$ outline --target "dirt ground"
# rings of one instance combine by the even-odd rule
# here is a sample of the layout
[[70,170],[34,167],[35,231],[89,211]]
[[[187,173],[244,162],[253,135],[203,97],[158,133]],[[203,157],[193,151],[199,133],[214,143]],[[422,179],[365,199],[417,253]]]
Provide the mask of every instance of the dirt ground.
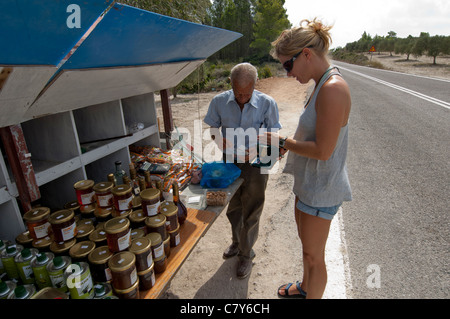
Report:
[[[301,248],[297,233],[294,217],[294,199],[291,191],[293,183],[292,176],[280,173],[287,159],[281,159],[279,173],[270,175],[264,209],[261,219],[259,237],[254,248],[256,255],[251,275],[242,280],[236,278],[235,269],[237,261],[236,257],[226,260],[222,259],[222,254],[231,242],[230,226],[224,211],[216,220],[185,262],[172,281],[163,298],[200,299],[264,299],[277,298],[276,292],[278,287],[284,283],[300,280],[302,275]],[[288,78],[282,73],[276,77],[260,80],[257,84],[257,89],[274,97],[278,104],[282,126],[281,135],[293,134],[297,126],[298,119],[307,96],[312,89],[312,85],[300,85],[294,78]],[[194,122],[203,120],[211,100],[218,92],[202,93],[203,94],[179,95],[171,101],[174,124],[179,128],[185,128],[194,133]],[[372,57],[378,59],[390,69],[430,76],[450,78],[449,69],[450,59],[446,59],[447,64],[441,67],[414,66],[414,62],[399,63],[394,61],[404,58],[381,55]],[[323,298],[342,298],[342,294],[337,294],[333,287],[341,284],[336,277],[329,274],[328,284]],[[157,97],[158,117],[162,120],[160,104]],[[327,268],[333,268],[333,260],[327,259]],[[339,221],[335,219],[331,227],[339,227]],[[337,247],[336,253],[341,254],[342,245]],[[352,297],[344,294],[344,298]],[[443,63],[440,58],[437,63]]]

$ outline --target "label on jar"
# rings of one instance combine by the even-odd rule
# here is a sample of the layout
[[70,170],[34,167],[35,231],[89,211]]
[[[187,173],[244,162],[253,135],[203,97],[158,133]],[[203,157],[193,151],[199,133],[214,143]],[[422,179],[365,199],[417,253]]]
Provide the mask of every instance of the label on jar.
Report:
[[175,237],[175,246],[179,246],[178,245],[180,242],[180,234],[178,233]]
[[147,265],[148,267],[151,266],[151,265],[153,262],[152,254],[150,252],[147,257]]
[[131,208],[132,208],[132,196],[129,197],[125,199],[118,200],[119,211],[123,211],[128,210]]
[[160,203],[158,200],[158,202],[154,204],[150,204],[146,205],[147,215],[150,216],[154,216],[158,214],[159,212]]
[[127,249],[131,244],[131,230],[130,230],[123,236],[118,238],[117,242],[119,251],[121,251]]
[[45,224],[33,227],[34,233],[35,233],[37,238],[39,239],[48,236],[48,230],[51,226],[49,222],[45,223]]
[[95,193],[93,190],[91,193],[83,194],[80,195],[81,200],[81,204],[84,205],[88,205],[94,202],[95,198]]
[[159,258],[159,257],[163,256],[164,250],[164,246],[162,242],[159,246],[154,248],[155,259]]
[[76,223],[75,221],[73,224],[65,228],[62,228],[61,231],[64,242],[65,241],[69,240],[75,237]]
[[136,283],[136,282],[138,278],[136,268],[135,268],[130,275],[130,279],[132,284]]
[[50,272],[51,271],[48,272],[52,283],[52,286],[62,291],[67,291],[67,287],[64,276],[64,269],[61,269]]
[[112,273],[109,267],[104,270],[105,274],[106,281],[111,281],[112,279]]
[[108,207],[113,205],[113,196],[112,194],[109,194],[105,195],[97,195],[98,203],[100,207]]

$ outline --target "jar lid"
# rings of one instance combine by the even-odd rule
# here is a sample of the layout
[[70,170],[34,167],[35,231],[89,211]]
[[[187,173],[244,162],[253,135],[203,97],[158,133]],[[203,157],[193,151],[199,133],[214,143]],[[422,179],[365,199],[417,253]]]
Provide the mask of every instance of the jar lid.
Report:
[[131,188],[129,185],[125,184],[122,184],[117,186],[113,188],[112,188],[111,192],[115,195],[118,196],[127,195],[125,194],[131,193]]
[[172,216],[178,212],[178,209],[176,205],[172,202],[164,201],[161,205],[161,213],[168,217],[171,216]]
[[130,237],[131,235],[131,240],[140,238],[145,237],[146,233],[146,231],[142,228],[138,228],[136,229],[132,229],[131,232]]
[[114,234],[119,233],[129,228],[130,222],[128,218],[122,217],[115,217],[105,223],[104,228],[107,234]]
[[101,182],[94,185],[93,190],[97,193],[103,193],[111,190],[114,186],[115,185],[111,182]]
[[152,188],[148,188],[150,189],[146,189],[141,192],[140,191],[140,196],[143,200],[147,200],[150,201],[156,199],[158,199],[159,201],[160,196],[160,192],[158,189]]
[[138,276],[143,276],[152,271],[154,267],[154,262],[152,262],[151,266],[147,269],[137,273]]
[[139,283],[139,279],[137,279],[136,283],[135,283],[130,287],[126,289],[122,290],[114,288],[115,293],[118,294],[127,294],[134,290],[138,288]]
[[54,242],[50,245],[50,249],[53,253],[58,254],[64,252],[68,250],[73,246],[74,246],[76,242],[76,238],[71,239],[71,240],[59,243],[58,242]]
[[80,208],[80,205],[77,200],[76,200],[69,202],[64,205],[64,209],[77,210]]
[[53,241],[49,236],[47,236],[41,239],[33,240],[32,245],[34,247],[40,249],[50,246]]
[[151,246],[155,246],[159,245],[162,241],[162,238],[160,234],[156,232],[153,232],[146,235],[146,237],[150,239],[151,243]]
[[143,253],[147,251],[151,248],[151,242],[149,238],[143,237],[144,238],[139,238],[132,240],[130,247],[127,249],[131,252],[135,254],[139,254]]
[[144,213],[142,209],[137,209],[139,210],[132,211],[129,216],[129,219],[133,222],[139,223],[140,222],[144,221],[146,219],[146,215]]
[[49,218],[49,222],[52,224],[60,224],[69,221],[74,217],[74,212],[71,210],[66,210],[68,209],[64,210],[60,210],[55,212],[51,214]]
[[88,236],[93,232],[95,228],[93,224],[82,224],[77,226],[77,233],[76,237],[77,239],[82,238]]
[[94,181],[92,180],[81,180],[74,184],[74,188],[77,190],[86,190],[94,186]]
[[102,228],[96,228],[89,236],[89,240],[95,242],[100,242],[104,240],[106,240],[106,231]]
[[168,232],[169,234],[173,234],[179,231],[180,225],[178,224],[177,228],[175,230],[169,231]]
[[87,205],[81,205],[79,209],[80,209],[81,215],[82,216],[86,216],[86,215],[94,213],[96,206],[95,204],[89,204]]
[[104,208],[98,206],[95,208],[94,215],[97,217],[102,218],[106,218],[111,215],[114,208],[113,206]]
[[46,207],[36,207],[38,208],[34,208],[25,213],[23,217],[25,221],[29,222],[38,221],[47,218],[50,214],[50,208]]
[[69,253],[69,255],[73,258],[81,258],[87,256],[91,251],[95,249],[95,243],[91,241],[81,241],[76,244],[70,248]]
[[132,252],[126,251],[121,252],[117,253],[110,258],[108,262],[108,265],[112,272],[113,271],[118,272],[126,270],[130,268],[131,267],[135,266],[135,256]]
[[18,235],[15,239],[15,241],[19,244],[26,245],[30,243],[34,240],[31,236],[29,232],[30,231],[26,231]]
[[146,225],[149,227],[159,227],[165,225],[166,219],[166,217],[162,214],[158,214],[156,215],[151,217],[147,217],[145,221]]
[[113,253],[109,250],[108,246],[101,246],[97,248],[96,248],[91,252],[89,253],[88,258],[89,262],[93,264],[105,264],[113,255]]

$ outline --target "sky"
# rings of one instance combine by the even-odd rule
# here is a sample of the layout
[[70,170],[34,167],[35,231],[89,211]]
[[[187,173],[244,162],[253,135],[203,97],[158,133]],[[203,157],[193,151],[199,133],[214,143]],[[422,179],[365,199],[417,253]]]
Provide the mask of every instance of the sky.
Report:
[[436,35],[450,36],[450,0],[285,0],[285,6],[289,20],[293,26],[298,26],[301,20],[306,19],[312,20],[316,16],[325,24],[335,25],[331,31],[333,42],[330,48],[343,47],[348,43],[359,40],[365,31],[373,37],[376,35],[387,36],[388,32],[393,31],[397,33],[397,37],[405,38],[411,35],[415,37],[419,36],[421,32],[428,32],[431,36]]

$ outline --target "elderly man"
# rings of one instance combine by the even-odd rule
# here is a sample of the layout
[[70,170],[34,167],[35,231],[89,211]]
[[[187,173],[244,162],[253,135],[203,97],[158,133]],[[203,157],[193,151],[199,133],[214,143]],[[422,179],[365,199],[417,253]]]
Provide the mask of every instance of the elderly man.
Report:
[[[231,200],[226,214],[231,224],[232,236],[232,242],[222,255],[226,259],[238,255],[237,277],[242,279],[247,277],[251,272],[253,259],[255,255],[253,248],[258,236],[259,224],[260,217],[263,210],[268,174],[262,174],[260,169],[252,166],[250,162],[252,153],[249,148],[256,149],[256,139],[260,129],[279,131],[281,127],[277,105],[273,98],[254,89],[258,77],[256,68],[248,63],[242,63],[235,66],[231,71],[231,80],[232,90],[224,92],[214,97],[210,104],[208,112],[204,120],[211,128],[221,129],[222,140],[213,137],[220,147],[223,141],[224,160],[234,162],[241,170],[241,177],[244,181]],[[253,135],[242,138],[242,132],[246,135]],[[252,146],[250,140],[254,141]]]

